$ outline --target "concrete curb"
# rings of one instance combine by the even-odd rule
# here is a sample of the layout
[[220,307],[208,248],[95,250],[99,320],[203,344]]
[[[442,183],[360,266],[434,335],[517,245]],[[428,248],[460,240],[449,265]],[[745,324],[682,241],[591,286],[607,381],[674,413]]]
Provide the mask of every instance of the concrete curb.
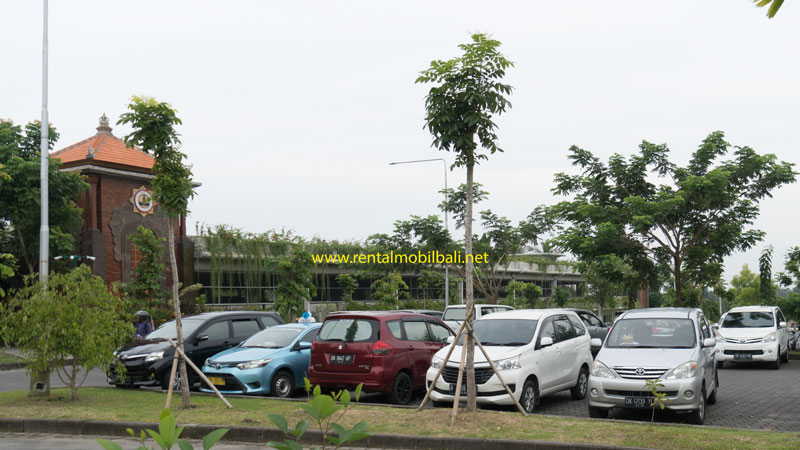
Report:
[[[0,371],[22,369],[26,368],[27,363],[23,362],[18,362],[14,363],[6,363],[0,364]],[[69,359],[64,362],[64,365],[72,365],[74,360]]]
[[[368,438],[348,445],[352,447],[441,450],[455,449],[466,450],[491,450],[500,448],[512,450],[559,449],[578,449],[593,450],[616,449],[640,449],[636,447],[620,447],[589,444],[561,443],[557,442],[439,437],[407,436],[384,434],[375,434]],[[156,423],[97,421],[74,419],[40,419],[0,418],[0,432],[11,433],[33,433],[106,436],[129,436],[126,429],[131,428],[137,436],[144,428],[159,429]],[[263,443],[273,440],[281,441],[286,437],[276,428],[231,426],[223,441]],[[181,437],[192,439],[201,439],[210,432],[222,426],[208,425],[186,424]],[[310,430],[304,435],[303,444],[319,444],[321,440],[321,432]]]

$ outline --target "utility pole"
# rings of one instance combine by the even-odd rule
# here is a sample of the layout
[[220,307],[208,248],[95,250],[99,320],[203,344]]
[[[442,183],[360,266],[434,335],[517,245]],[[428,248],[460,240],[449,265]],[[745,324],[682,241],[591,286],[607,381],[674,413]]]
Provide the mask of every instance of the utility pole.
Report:
[[40,156],[41,160],[40,167],[40,195],[41,214],[39,259],[39,278],[46,291],[47,280],[49,269],[48,261],[49,257],[49,183],[48,179],[49,159],[49,128],[48,105],[48,0],[43,0],[43,38],[42,71],[42,100],[41,123],[40,129],[41,135]]

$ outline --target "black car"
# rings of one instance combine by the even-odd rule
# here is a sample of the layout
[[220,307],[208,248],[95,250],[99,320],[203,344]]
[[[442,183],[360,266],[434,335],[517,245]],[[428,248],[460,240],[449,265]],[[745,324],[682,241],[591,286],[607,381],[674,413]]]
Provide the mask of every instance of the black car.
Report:
[[[181,322],[185,353],[197,367],[201,367],[206,359],[226,349],[236,346],[241,342],[262,329],[285,323],[275,312],[237,311],[233,312],[210,312],[184,317]],[[174,351],[168,339],[176,340],[176,329],[174,320],[165,323],[149,334],[144,339],[132,342],[118,349],[115,353],[118,359],[109,369],[107,382],[118,387],[161,386],[164,390],[168,388]],[[118,380],[116,373],[116,364],[122,362],[126,368],[125,380]],[[199,382],[199,376],[187,366],[190,377],[190,385]]]
[[[579,316],[586,326],[592,339],[597,338],[601,340],[602,343],[605,339],[612,324],[609,323],[605,323],[591,311],[583,309],[564,308],[573,311]],[[596,356],[600,349],[599,347],[593,347],[591,350],[593,356]]]

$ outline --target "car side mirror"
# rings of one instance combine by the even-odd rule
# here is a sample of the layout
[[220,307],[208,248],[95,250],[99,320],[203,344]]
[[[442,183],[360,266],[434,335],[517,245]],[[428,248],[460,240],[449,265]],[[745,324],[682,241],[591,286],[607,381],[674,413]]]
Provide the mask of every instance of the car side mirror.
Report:
[[540,348],[542,348],[550,346],[554,343],[552,338],[548,336],[540,338],[540,345],[539,343]]
[[602,340],[598,338],[592,338],[590,341],[590,346],[593,348],[600,348],[602,345]]
[[453,343],[455,341],[455,337],[453,336],[448,336],[446,341],[448,345]]
[[207,341],[209,338],[210,337],[206,334],[204,334],[199,336],[195,339],[195,343],[197,344],[203,341]]
[[612,323],[610,322],[605,322],[604,325],[606,328],[610,328],[612,325]]
[[713,347],[715,346],[717,342],[715,338],[711,337],[707,338],[705,338],[702,343],[703,348]]
[[295,350],[300,350],[311,349],[312,345],[312,343],[310,342],[298,342],[295,346]]
[[716,330],[719,329],[719,324],[717,323],[713,323],[712,326],[712,328]]
[[782,328],[786,328],[787,324],[787,322],[783,321],[782,320],[779,324],[779,327]]

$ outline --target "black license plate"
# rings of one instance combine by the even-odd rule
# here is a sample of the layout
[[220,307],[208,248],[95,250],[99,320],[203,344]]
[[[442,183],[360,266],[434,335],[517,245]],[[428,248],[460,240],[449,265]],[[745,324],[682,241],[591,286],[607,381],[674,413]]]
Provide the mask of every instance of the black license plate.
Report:
[[734,356],[734,360],[752,360],[752,354],[746,353],[735,353]]
[[[467,385],[466,381],[463,381],[461,385],[460,394],[460,396],[466,396],[467,394]],[[451,383],[449,386],[449,391],[450,395],[455,395],[456,387],[456,383]],[[476,383],[475,390],[477,394],[477,385]]]
[[635,408],[651,408],[653,403],[654,398],[644,397],[625,397],[625,406]]
[[329,363],[333,365],[349,365],[353,364],[354,360],[354,354],[331,354],[329,357]]

